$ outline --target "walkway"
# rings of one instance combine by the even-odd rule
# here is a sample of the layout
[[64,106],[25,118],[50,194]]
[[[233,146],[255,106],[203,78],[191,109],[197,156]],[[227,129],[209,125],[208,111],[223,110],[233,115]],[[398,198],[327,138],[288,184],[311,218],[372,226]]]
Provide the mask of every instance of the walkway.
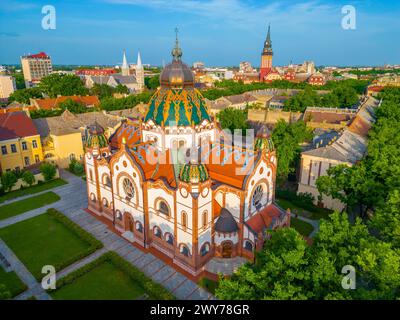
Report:
[[297,215],[297,218],[296,215],[293,213],[291,213],[291,217],[294,218],[296,218],[303,221],[308,223],[312,225],[313,226],[313,230],[308,237],[312,239],[319,230],[319,220],[315,220],[304,217],[300,215]]
[[[131,243],[113,232],[104,224],[83,210],[87,205],[86,183],[79,177],[77,177],[67,171],[61,170],[61,177],[69,182],[68,184],[51,190],[60,195],[61,200],[51,205],[0,221],[0,228],[19,222],[44,213],[47,208],[54,208],[62,212],[73,221],[89,232],[104,244],[104,248],[100,252],[96,252],[91,255],[59,272],[57,276],[63,276],[75,270],[81,266],[93,260],[103,253],[109,250],[113,250],[123,257],[133,265],[142,271],[154,281],[161,284],[179,299],[215,299],[210,293],[200,287],[194,282],[167,264],[150,253],[145,253],[132,245]],[[16,298],[31,296],[25,293]],[[20,277],[24,282],[31,279]],[[41,299],[41,295],[35,294]],[[0,252],[4,253],[0,247]]]

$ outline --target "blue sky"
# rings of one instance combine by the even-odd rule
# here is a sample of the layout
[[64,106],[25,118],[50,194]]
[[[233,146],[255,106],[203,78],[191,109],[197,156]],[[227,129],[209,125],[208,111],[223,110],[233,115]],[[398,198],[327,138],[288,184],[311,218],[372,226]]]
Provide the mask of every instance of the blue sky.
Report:
[[[140,49],[143,62],[155,65],[170,61],[170,52],[174,42],[174,28],[178,26],[184,62],[204,61],[208,65],[237,65],[242,61],[249,61],[257,67],[268,23],[271,23],[275,65],[283,65],[291,62],[300,63],[305,60],[314,60],[317,65],[365,65],[400,64],[400,0],[361,0],[357,1],[321,0],[117,0],[45,0],[0,0],[0,64],[18,63],[20,55],[42,51],[51,55],[54,64],[117,64],[122,62],[122,50],[126,49],[129,62],[134,62]],[[348,4],[356,7],[357,19],[357,30],[344,30],[341,26],[342,16],[341,7]],[[56,8],[57,30],[45,30],[41,29],[42,6],[51,4]]]

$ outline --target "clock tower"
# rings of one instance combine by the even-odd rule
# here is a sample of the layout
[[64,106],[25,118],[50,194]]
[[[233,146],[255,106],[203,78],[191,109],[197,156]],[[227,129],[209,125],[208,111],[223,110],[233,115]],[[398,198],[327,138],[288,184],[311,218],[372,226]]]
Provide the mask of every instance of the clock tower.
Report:
[[272,47],[271,37],[270,30],[270,26],[268,26],[268,30],[267,37],[265,41],[263,50],[261,54],[261,58],[260,77],[260,81],[264,82],[264,77],[271,71],[272,67],[273,52]]

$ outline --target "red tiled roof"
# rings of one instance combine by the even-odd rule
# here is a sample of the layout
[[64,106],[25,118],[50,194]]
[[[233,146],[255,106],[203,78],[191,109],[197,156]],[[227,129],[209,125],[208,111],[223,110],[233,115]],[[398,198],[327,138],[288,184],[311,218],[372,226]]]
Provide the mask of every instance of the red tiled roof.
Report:
[[50,57],[44,52],[40,52],[40,53],[27,56],[29,58],[31,58],[46,59]]
[[12,113],[0,114],[0,141],[30,136],[37,135],[39,134],[31,118],[28,117],[25,112],[10,112]]
[[278,207],[273,204],[271,204],[246,221],[247,225],[254,231],[257,233],[263,232],[263,230],[268,229],[270,226],[273,218],[275,217],[279,217],[281,213],[281,211]]
[[98,106],[100,102],[97,96],[63,96],[55,98],[38,99],[34,99],[37,105],[40,109],[48,109],[46,110],[58,108],[59,103],[66,101],[68,99],[70,99],[74,101],[82,104],[86,106]]

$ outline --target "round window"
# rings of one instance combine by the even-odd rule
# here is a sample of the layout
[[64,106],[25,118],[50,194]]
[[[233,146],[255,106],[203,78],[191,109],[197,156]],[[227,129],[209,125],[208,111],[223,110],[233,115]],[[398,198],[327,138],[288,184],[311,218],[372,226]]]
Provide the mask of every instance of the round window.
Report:
[[131,180],[127,178],[124,178],[123,183],[123,189],[127,197],[132,198],[134,197],[134,188],[133,184]]

